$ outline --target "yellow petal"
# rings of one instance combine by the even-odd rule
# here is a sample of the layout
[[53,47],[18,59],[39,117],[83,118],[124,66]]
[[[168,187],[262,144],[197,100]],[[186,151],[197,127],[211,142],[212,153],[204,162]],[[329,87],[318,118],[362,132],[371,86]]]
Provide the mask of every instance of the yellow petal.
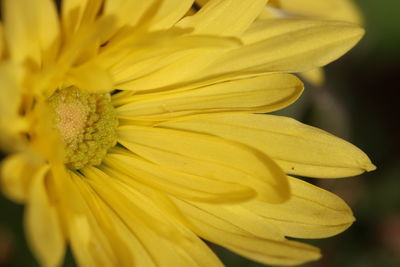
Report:
[[296,15],[301,16],[317,18],[326,19],[345,21],[361,24],[362,22],[362,17],[360,12],[352,0],[326,0],[322,1],[306,0],[279,0],[279,7],[286,12]]
[[320,257],[319,250],[315,247],[298,242],[285,240],[278,240],[258,237],[232,225],[230,221],[226,221],[220,218],[218,212],[214,213],[204,210],[189,203],[180,200],[174,199],[174,203],[180,208],[182,212],[187,218],[189,222],[196,234],[205,239],[229,249],[243,256],[265,264],[280,265],[295,265],[318,259]]
[[5,51],[5,45],[4,32],[4,28],[2,23],[0,23],[0,59],[2,59],[4,55]]
[[[251,27],[240,39],[246,42],[244,46],[221,49],[202,49],[190,51],[173,58],[163,56],[160,60],[164,65],[160,66],[158,62],[148,62],[158,67],[144,73],[140,72],[143,76],[137,76],[123,82],[119,86],[137,91],[169,89],[184,86],[188,84],[199,83],[209,80],[235,80],[240,78],[258,75],[268,72],[303,72],[325,65],[341,56],[357,43],[363,33],[362,29],[354,25],[340,22],[290,19],[281,19],[279,20],[266,20],[255,22]],[[140,65],[136,63],[136,70]]]
[[267,115],[241,114],[223,114],[208,116],[187,118],[181,120],[162,123],[160,126],[182,130],[211,134],[234,141],[248,145],[261,151],[277,162],[283,169],[286,173],[312,177],[329,178],[336,178],[356,175],[366,171],[374,170],[375,166],[371,163],[367,155],[353,145],[343,140],[316,128],[308,126],[289,118],[279,116]]
[[189,16],[181,20],[177,25],[178,27],[192,28],[194,29],[193,33],[198,34],[212,34],[227,36],[237,36],[244,32],[257,17],[261,12],[266,4],[267,0],[249,1],[234,0],[230,1],[220,0],[211,0],[193,16]]
[[[94,23],[81,28],[74,34],[72,39],[68,42],[66,44],[59,56],[56,63],[42,70],[34,79],[32,91],[40,95],[51,96],[55,90],[61,86],[67,86],[71,84],[62,84],[65,82],[65,77],[73,66],[76,68],[82,65],[82,61],[83,59],[87,60],[88,55],[92,54],[91,49],[98,49],[92,45],[94,44],[98,44],[100,40],[112,30],[114,26],[113,18],[109,17],[102,17],[94,22]],[[92,75],[87,79],[82,78],[78,80],[85,85],[93,79]],[[97,73],[101,73],[102,68],[98,67],[96,68]],[[107,77],[103,78],[99,81],[104,81]],[[89,62],[86,64],[93,64],[93,62]],[[76,76],[80,76],[77,73]]]
[[189,115],[204,113],[229,112],[254,112],[261,113],[274,111],[282,108],[294,102],[301,94],[303,87],[302,83],[295,76],[288,74],[271,74],[268,75],[224,82],[210,85],[181,92],[162,93],[157,95],[153,94],[131,97],[131,102],[125,105],[118,107],[117,112],[118,116],[126,119],[143,120],[162,120]]
[[66,39],[69,40],[73,34],[77,32],[82,26],[86,26],[93,23],[97,16],[100,8],[101,8],[103,0],[63,0],[61,9],[62,13],[62,24]]
[[[179,201],[184,201],[193,206],[193,209],[199,209],[207,213],[212,214],[207,220],[207,222],[217,228],[223,229],[228,232],[233,232],[242,231],[247,235],[251,236],[252,235],[259,238],[284,241],[284,234],[275,223],[267,220],[261,216],[255,213],[250,209],[248,207],[247,203],[260,202],[256,199],[253,199],[246,202],[235,204],[228,204],[218,205],[206,203],[202,203],[195,201],[189,201],[181,199]],[[276,204],[271,204],[269,205],[273,206]],[[283,207],[283,204],[278,205]],[[264,201],[259,203],[265,203]]]
[[[133,0],[114,0],[112,1],[105,1],[104,14],[109,15],[113,15],[117,17],[118,25],[127,25],[136,26],[145,15],[150,12],[149,8],[154,8],[157,10],[153,10],[152,16],[149,20],[149,29],[154,30],[167,29],[173,26],[177,21],[183,17],[185,13],[189,10],[194,0],[171,0],[157,1],[153,0],[149,1]],[[159,1],[159,5],[153,6]]]
[[272,205],[258,200],[254,200],[244,203],[244,208],[263,218],[265,224],[271,224],[277,227],[281,231],[283,235],[298,238],[323,238],[335,235],[347,229],[355,221],[351,210],[345,202],[334,194],[295,178],[289,178],[292,191],[292,197],[285,203]]
[[[143,250],[149,254],[146,256],[152,259],[154,265],[167,267],[172,266],[216,266],[221,267],[221,263],[211,251],[200,239],[187,229],[178,221],[161,209],[149,197],[149,193],[143,194],[142,192],[147,190],[139,185],[132,187],[118,181],[113,177],[95,168],[88,168],[83,171],[88,178],[88,182],[98,197],[97,205],[101,210],[105,206],[111,207],[112,211],[129,230],[141,245]],[[157,194],[154,190],[151,194]]]
[[29,192],[32,179],[31,176],[34,173],[40,168],[41,162],[36,160],[33,156],[28,153],[18,153],[9,156],[4,159],[1,163],[1,176],[1,186],[3,191],[5,195],[14,201],[20,203],[24,203],[28,198],[28,192]]
[[113,86],[114,85],[112,77],[110,73],[97,65],[90,63],[89,64],[85,64],[78,67],[70,70],[67,78],[71,84],[75,85],[80,89],[89,93],[104,93],[112,91],[114,89]]
[[255,192],[249,188],[238,184],[230,183],[204,177],[179,172],[154,164],[132,154],[122,153],[116,150],[108,154],[102,163],[112,168],[117,169],[129,176],[124,176],[122,173],[117,176],[121,179],[128,177],[123,180],[128,183],[133,179],[173,195],[186,199],[210,202],[225,202],[242,201],[255,196]]
[[27,234],[29,243],[35,255],[43,267],[56,267],[61,265],[64,256],[65,248],[65,238],[64,238],[59,219],[56,204],[51,200],[47,189],[48,185],[46,182],[46,175],[49,169],[49,166],[44,166],[32,177],[33,181],[33,184],[29,194],[29,198],[25,216],[25,227]]
[[363,29],[355,25],[342,22],[293,19],[273,19],[269,20],[261,20],[255,23],[243,37],[243,41],[248,45],[239,49],[235,49],[221,56],[207,68],[207,74],[212,75],[223,73],[247,70],[296,72],[303,72],[318,67],[323,66],[340,57],[355,45],[360,39],[364,33]]
[[5,36],[7,41],[10,54],[13,59],[19,62],[30,60],[34,61],[38,67],[53,61],[57,55],[60,41],[59,23],[56,8],[54,2],[50,0],[5,0],[3,3],[4,24]]
[[155,15],[151,22],[150,29],[154,30],[167,29],[171,27],[183,17],[193,4],[193,0],[163,0],[160,8]]
[[139,266],[155,266],[153,262],[136,238],[112,210],[98,197],[96,193],[86,182],[85,177],[81,177],[71,172],[72,188],[68,191],[77,203],[77,209],[72,208],[68,210],[68,227],[71,241],[71,245],[75,258],[80,266],[100,267],[113,266],[133,266],[135,262]]
[[134,153],[154,163],[170,169],[176,171],[199,176],[247,186],[257,191],[260,197],[267,201],[276,202],[284,201],[289,195],[289,189],[287,183],[286,177],[278,166],[265,155],[261,155],[248,147],[219,138],[205,135],[180,131],[162,129],[136,126],[122,126],[118,128],[119,142]]
[[[181,76],[196,73],[203,68],[204,64],[210,63],[202,57],[201,62],[195,60],[196,57],[210,53],[217,54],[224,50],[239,46],[240,42],[236,39],[232,38],[224,38],[219,36],[187,35],[187,30],[174,28],[167,31],[144,33],[134,32],[127,37],[119,42],[111,43],[104,48],[99,56],[98,62],[102,64],[106,63],[108,67],[113,74],[118,88],[135,91],[148,90],[153,90],[159,87],[165,87],[168,83],[160,79],[173,79],[180,83],[183,81]],[[190,63],[190,69],[185,68],[182,61]],[[174,73],[175,76],[171,77],[165,76],[166,73]],[[178,72],[179,76],[175,75]]]
[[303,72],[299,74],[299,75],[312,84],[316,86],[320,86],[324,83],[325,75],[323,68],[316,68],[309,71]]
[[2,86],[0,89],[0,129],[1,133],[0,138],[0,145],[4,151],[20,151],[24,144],[20,135],[21,131],[26,129],[27,125],[26,120],[24,120],[20,114],[20,107],[22,100],[22,95],[21,88],[19,85],[21,79],[22,69],[17,64],[7,63],[0,64],[0,83]]

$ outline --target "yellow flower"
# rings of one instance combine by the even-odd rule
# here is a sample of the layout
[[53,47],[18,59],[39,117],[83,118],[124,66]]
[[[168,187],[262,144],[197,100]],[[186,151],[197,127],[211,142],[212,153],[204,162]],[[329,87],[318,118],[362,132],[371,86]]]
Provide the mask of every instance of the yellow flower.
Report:
[[[263,19],[296,17],[342,21],[351,23],[362,24],[362,14],[352,0],[326,0],[322,1],[308,0],[269,0],[266,7],[259,15],[259,19]],[[324,72],[322,68],[317,68],[301,73],[301,76],[314,85],[321,85],[324,81]],[[210,0],[196,0],[197,5],[202,6]]]
[[[269,2],[269,7],[262,13],[261,17],[268,18],[272,17],[289,16],[315,18],[329,20],[334,20],[343,21],[351,23],[362,24],[362,17],[361,13],[353,2],[352,0],[327,0],[323,1],[305,0],[273,0]],[[316,68],[301,74],[305,79],[314,84],[321,85],[324,80],[324,72],[322,68]]]
[[355,146],[325,132],[285,117],[258,114],[278,110],[294,102],[302,92],[303,84],[291,72],[303,72],[335,60],[357,43],[364,31],[348,23],[320,20],[296,19],[257,20],[267,1],[213,0],[192,16],[187,16],[193,0],[140,1],[128,0],[63,0],[59,15],[52,0],[2,0],[3,20],[1,25],[0,66],[0,145],[10,153],[1,164],[2,191],[11,199],[26,205],[25,226],[30,246],[42,266],[60,266],[68,244],[79,266],[222,266],[221,262],[200,238],[216,243],[253,260],[269,264],[292,265],[320,258],[318,248],[285,238],[320,238],[335,235],[350,226],[354,219],[348,206],[337,196],[289,175],[329,178],[352,176],[375,169],[367,156]]

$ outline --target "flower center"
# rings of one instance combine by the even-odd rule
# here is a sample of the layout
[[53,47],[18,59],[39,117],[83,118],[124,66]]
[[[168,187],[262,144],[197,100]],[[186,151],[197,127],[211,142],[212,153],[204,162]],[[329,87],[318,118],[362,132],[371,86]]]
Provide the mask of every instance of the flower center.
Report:
[[48,100],[49,105],[54,113],[54,124],[60,135],[65,146],[65,157],[64,162],[70,169],[77,170],[89,165],[99,165],[106,154],[108,149],[115,146],[117,138],[116,130],[118,122],[114,108],[111,103],[111,99],[109,94],[90,94],[82,92],[77,87],[70,87],[65,89],[57,90]]

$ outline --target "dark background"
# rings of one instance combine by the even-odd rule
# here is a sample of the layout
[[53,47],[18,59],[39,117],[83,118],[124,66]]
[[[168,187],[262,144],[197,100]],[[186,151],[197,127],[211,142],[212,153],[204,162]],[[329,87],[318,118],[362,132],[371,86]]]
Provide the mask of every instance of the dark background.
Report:
[[[345,56],[326,67],[326,84],[317,88],[307,84],[305,93],[297,103],[283,112],[304,122],[321,128],[352,142],[366,152],[377,167],[376,171],[352,178],[313,180],[316,184],[329,190],[342,197],[352,207],[357,220],[351,228],[342,234],[332,238],[310,241],[322,249],[324,257],[320,261],[304,265],[304,267],[400,267],[400,122],[399,118],[400,64],[400,0],[359,0],[358,3],[365,15],[367,34],[358,46]],[[29,267],[37,266],[26,245],[22,228],[22,207],[14,204],[0,196],[0,267]],[[214,248],[228,267],[256,267],[265,266],[244,259],[221,248]],[[69,254],[65,266],[75,266]]]

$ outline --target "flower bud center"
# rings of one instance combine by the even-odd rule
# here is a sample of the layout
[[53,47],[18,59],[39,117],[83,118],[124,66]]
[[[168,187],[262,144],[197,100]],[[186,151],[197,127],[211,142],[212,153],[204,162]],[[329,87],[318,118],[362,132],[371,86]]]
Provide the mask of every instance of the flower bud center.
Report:
[[118,122],[114,108],[111,103],[111,99],[109,94],[92,94],[81,92],[77,87],[70,87],[65,89],[57,90],[48,100],[49,105],[54,113],[54,124],[59,133],[64,144],[65,156],[64,162],[70,169],[77,170],[89,165],[99,165],[106,154],[109,148],[115,146],[117,138],[116,131]]

